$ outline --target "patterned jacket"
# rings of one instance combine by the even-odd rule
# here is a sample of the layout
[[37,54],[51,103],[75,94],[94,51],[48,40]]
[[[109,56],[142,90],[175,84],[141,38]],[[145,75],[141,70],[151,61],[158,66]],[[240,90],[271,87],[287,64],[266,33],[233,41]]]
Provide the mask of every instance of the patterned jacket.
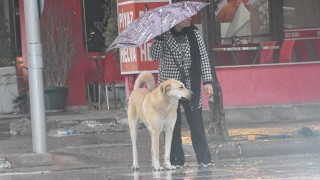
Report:
[[[158,70],[158,84],[159,84],[168,79],[172,79],[181,80],[181,74],[177,67],[175,61],[178,61],[183,68],[187,78],[186,84],[185,84],[188,89],[191,89],[190,80],[190,76],[189,69],[193,67],[191,67],[190,46],[187,42],[186,52],[190,52],[183,54],[181,51],[179,46],[171,32],[167,31],[166,33],[162,34],[163,40],[158,40],[160,39],[154,41],[150,48],[150,54],[151,58],[156,60],[160,60],[160,64]],[[201,64],[201,70],[202,80],[204,83],[213,81],[211,73],[210,65],[209,60],[203,40],[199,30],[195,29],[195,34],[199,45],[201,60],[200,58]],[[199,107],[201,107],[203,103],[202,94],[200,93]],[[188,42],[188,38],[186,37],[186,38]]]

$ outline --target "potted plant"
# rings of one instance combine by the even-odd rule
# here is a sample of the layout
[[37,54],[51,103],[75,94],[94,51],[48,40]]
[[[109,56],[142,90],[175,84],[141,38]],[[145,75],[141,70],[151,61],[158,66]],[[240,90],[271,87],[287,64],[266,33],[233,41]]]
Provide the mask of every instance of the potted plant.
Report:
[[72,11],[67,11],[63,8],[59,8],[60,4],[56,2],[49,5],[41,19],[41,35],[43,51],[44,75],[44,89],[45,109],[48,111],[60,111],[65,109],[68,91],[67,79],[70,69],[74,63],[73,61],[76,53],[76,47],[77,43],[76,38],[73,37],[72,28]]

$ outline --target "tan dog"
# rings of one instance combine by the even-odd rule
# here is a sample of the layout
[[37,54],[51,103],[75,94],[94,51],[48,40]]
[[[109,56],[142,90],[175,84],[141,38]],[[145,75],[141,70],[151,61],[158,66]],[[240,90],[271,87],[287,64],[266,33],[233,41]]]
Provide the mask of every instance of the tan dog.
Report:
[[[143,72],[138,77],[135,82],[134,89],[130,96],[128,104],[128,121],[129,125],[133,151],[133,163],[132,170],[139,170],[137,150],[136,142],[137,136],[137,132],[139,125],[139,119],[145,124],[149,131],[152,143],[152,166],[157,171],[165,169],[160,165],[159,158],[159,137],[161,132],[165,131],[165,155],[164,159],[166,168],[172,170],[177,168],[171,165],[170,158],[172,136],[177,116],[178,101],[183,98],[189,99],[190,100],[192,96],[192,92],[186,88],[181,82],[171,79],[164,81],[159,87],[155,88],[155,83],[153,75],[151,73]],[[143,88],[146,83],[149,89]]]

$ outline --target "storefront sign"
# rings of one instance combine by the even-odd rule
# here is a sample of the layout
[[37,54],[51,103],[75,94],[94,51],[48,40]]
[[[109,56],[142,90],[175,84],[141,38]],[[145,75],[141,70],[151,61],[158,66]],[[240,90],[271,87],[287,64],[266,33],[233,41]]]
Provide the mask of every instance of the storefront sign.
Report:
[[288,39],[292,39],[296,40],[303,39],[311,39],[320,38],[320,26],[319,28],[315,28],[301,29],[293,29],[285,30],[285,38]]
[[[124,48],[120,48],[121,72],[121,74],[136,74],[142,71],[148,70],[149,71],[157,71],[159,63],[158,61],[152,60],[149,54],[149,49],[153,40],[150,40],[140,47],[138,48],[132,47]],[[169,4],[169,0],[118,0],[118,22],[119,32],[121,32],[131,23],[146,12],[146,8],[145,3],[150,9]]]

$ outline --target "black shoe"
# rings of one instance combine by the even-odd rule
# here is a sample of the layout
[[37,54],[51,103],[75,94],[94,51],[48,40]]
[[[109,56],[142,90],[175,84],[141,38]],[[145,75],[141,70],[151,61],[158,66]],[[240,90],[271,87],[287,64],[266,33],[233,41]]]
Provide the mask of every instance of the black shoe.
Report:
[[171,158],[170,162],[171,160],[171,165],[178,167],[182,167],[184,164],[184,163],[181,159],[177,158]]
[[209,166],[213,166],[214,164],[211,160],[211,156],[210,156],[206,154],[204,154],[201,161],[199,163],[200,166],[205,167]]

